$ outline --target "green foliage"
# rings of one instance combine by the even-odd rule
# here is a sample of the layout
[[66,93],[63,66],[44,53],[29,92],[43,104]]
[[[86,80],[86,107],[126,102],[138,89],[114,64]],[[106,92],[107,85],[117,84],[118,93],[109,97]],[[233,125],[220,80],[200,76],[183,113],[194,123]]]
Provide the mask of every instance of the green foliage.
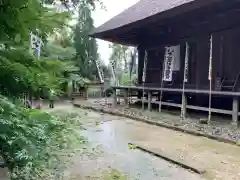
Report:
[[37,93],[51,89],[55,89],[57,92],[60,85],[64,80],[62,76],[62,72],[64,71],[64,66],[59,61],[43,59],[44,60],[39,60],[22,49],[4,49],[0,51],[0,80],[1,78],[0,85],[1,91],[2,93],[14,96],[19,96],[23,93],[29,92],[33,93]]
[[127,176],[126,175],[122,175],[119,171],[115,169],[111,169],[111,171],[107,173],[105,173],[104,180],[127,180]]
[[129,67],[128,69],[129,63],[130,58],[131,60],[131,52],[129,47],[123,46],[119,44],[113,44],[109,47],[112,48],[112,53],[110,57],[110,61],[113,66],[115,69],[116,77],[116,81],[117,81],[122,85],[133,85],[132,79],[130,76]]
[[137,149],[137,146],[132,144],[129,144],[128,147],[130,150],[134,150]]
[[58,13],[53,9],[46,7],[38,0],[2,0],[0,7],[0,26],[1,24],[0,33],[0,43],[10,43],[10,44],[14,41],[16,37],[19,37],[22,42],[29,39],[29,32],[31,31],[35,32],[38,28],[38,33],[44,40],[48,34],[53,32],[55,28],[59,28],[65,26],[66,21],[70,19],[70,14],[66,12]]
[[76,52],[76,58],[77,64],[80,69],[80,73],[82,77],[89,78],[87,79],[94,80],[98,75],[96,65],[96,59],[98,59],[97,46],[96,40],[88,36],[91,31],[92,31],[94,27],[93,24],[93,20],[91,16],[91,7],[86,5],[79,8],[78,13],[78,20],[74,34],[74,41]]
[[[71,13],[67,12],[57,12],[55,8],[51,8],[45,4],[52,3],[56,0],[0,0],[0,7],[0,93],[8,96],[13,99],[19,98],[22,93],[29,93],[33,95],[38,95],[47,93],[51,88],[60,93],[60,86],[69,78],[73,78],[80,83],[86,83],[86,77],[94,73],[93,66],[97,49],[93,41],[85,46],[80,47],[85,49],[77,51],[78,57],[86,57],[85,61],[79,61],[76,64],[74,60],[76,53],[73,44],[73,36],[63,31],[69,26],[65,23],[71,19]],[[62,161],[66,162],[71,155],[74,143],[86,143],[84,138],[78,139],[79,135],[76,130],[78,122],[67,116],[58,117],[36,110],[26,109],[20,104],[15,104],[1,94],[0,99],[0,149],[1,155],[8,167],[12,179],[30,180],[43,179],[52,179],[57,174],[55,173]],[[33,32],[42,38],[45,44],[43,51],[42,57],[38,59],[29,53],[29,32]],[[93,22],[90,18],[90,9],[94,7],[95,0],[72,0],[73,4],[79,8],[81,12],[88,12],[85,23],[81,28],[85,30],[85,26],[92,27]],[[57,32],[61,32],[61,38],[51,43],[48,38]],[[70,1],[61,0],[64,5],[70,7]],[[87,39],[86,32],[91,29],[86,28],[84,38]],[[83,70],[88,69],[87,75]],[[75,76],[76,71],[80,72]],[[88,54],[91,50],[93,53]]]
[[[95,9],[95,7],[96,3],[100,3],[100,4],[103,8],[103,5],[101,1],[99,0],[60,0],[60,2],[61,2],[63,6],[69,10],[73,8],[71,7],[74,7],[88,5],[92,8]],[[59,0],[41,0],[45,3],[49,4],[53,4],[59,1]]]
[[124,71],[127,71],[127,67],[129,55],[129,48],[126,46],[125,46],[118,44],[113,44],[109,46],[111,47],[109,48],[112,48],[112,53],[110,57],[110,62],[112,62],[114,66],[120,69],[124,69]]
[[122,73],[121,78],[120,84],[126,86],[130,86],[135,84],[136,83],[136,79],[137,79],[136,75],[133,75],[130,79],[130,74],[128,73]]
[[30,180],[41,179],[52,179],[48,177],[53,176],[52,172],[60,165],[62,165],[62,160],[65,164],[73,152],[76,143],[83,144],[87,141],[83,138],[78,138],[79,136],[76,130],[78,123],[73,117],[64,115],[59,117],[55,116],[35,110],[23,108],[12,103],[7,99],[1,96],[0,99],[0,144],[1,154],[10,171],[11,179],[19,179],[23,180],[26,179]]
[[19,96],[23,93],[37,94],[46,92],[50,89],[55,89],[59,92],[59,86],[64,80],[62,75],[64,67],[62,63],[49,56],[39,60],[28,53],[29,49],[29,34],[31,31],[38,34],[45,42],[48,36],[48,35],[66,26],[66,21],[68,21],[70,17],[70,13],[66,12],[59,13],[53,8],[46,7],[38,0],[21,0],[17,1],[13,0],[2,0],[0,7],[0,43],[1,47],[0,52],[0,69],[2,73],[0,75],[0,92],[12,96]]
[[240,146],[240,141],[239,139],[236,143],[237,146]]

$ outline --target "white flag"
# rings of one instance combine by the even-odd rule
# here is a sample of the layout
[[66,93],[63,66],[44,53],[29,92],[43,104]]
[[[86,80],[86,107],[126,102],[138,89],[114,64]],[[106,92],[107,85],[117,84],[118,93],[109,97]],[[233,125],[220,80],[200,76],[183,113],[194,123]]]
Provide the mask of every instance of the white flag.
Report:
[[42,39],[32,33],[30,33],[30,45],[31,51],[35,53],[39,59],[41,52],[41,47],[43,44],[42,40],[40,40]]
[[101,67],[101,64],[99,59],[96,59],[96,65],[99,77],[101,83],[104,83],[104,76],[103,71]]
[[148,56],[147,51],[145,51],[144,64],[143,73],[142,80],[144,84],[146,80],[146,76],[147,62],[147,54]]
[[212,43],[213,39],[211,34],[210,43],[210,50],[209,63],[209,72],[208,79],[211,80],[212,80],[212,45],[213,41]]
[[189,56],[189,46],[187,42],[186,41],[186,46],[185,59],[184,74],[184,82],[186,82],[187,84],[188,80],[188,70],[189,66],[188,68]]

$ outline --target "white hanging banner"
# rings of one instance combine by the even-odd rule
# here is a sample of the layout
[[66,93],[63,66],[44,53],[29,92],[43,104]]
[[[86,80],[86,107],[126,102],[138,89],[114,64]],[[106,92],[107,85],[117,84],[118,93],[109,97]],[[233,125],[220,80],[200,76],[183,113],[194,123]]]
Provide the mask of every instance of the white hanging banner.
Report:
[[172,80],[173,65],[174,61],[174,54],[173,56],[174,49],[171,47],[166,47],[165,55],[164,64],[164,75],[163,80],[169,82],[173,81]]
[[184,74],[184,82],[187,83],[188,81],[188,70],[189,66],[188,68],[189,56],[189,46],[187,42],[186,44],[185,59]]
[[103,72],[101,68],[101,64],[99,59],[96,59],[96,65],[99,77],[101,83],[104,83],[104,76]]
[[180,45],[176,45],[178,46],[172,46],[170,47],[172,51],[172,53],[174,57],[173,67],[173,71],[180,71]]
[[146,81],[146,76],[147,62],[147,54],[148,56],[147,51],[145,51],[144,62],[143,74],[142,79],[143,83],[147,82]]
[[42,40],[40,40],[42,39],[32,33],[30,33],[30,47],[32,52],[39,58],[41,53],[41,48],[43,44]]
[[211,34],[210,41],[210,50],[209,63],[209,72],[208,79],[211,80],[212,80],[212,45],[213,47],[212,43],[213,39],[212,41],[212,36]]

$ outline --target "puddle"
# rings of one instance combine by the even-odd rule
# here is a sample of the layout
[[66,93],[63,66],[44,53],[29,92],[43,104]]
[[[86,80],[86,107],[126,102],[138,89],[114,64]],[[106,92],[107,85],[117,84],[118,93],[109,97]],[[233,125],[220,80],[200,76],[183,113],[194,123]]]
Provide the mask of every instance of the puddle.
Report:
[[109,121],[110,116],[105,117],[101,116],[100,119],[106,121],[96,126],[88,126],[87,130],[81,132],[81,135],[86,136],[93,148],[97,144],[100,149],[96,150],[97,152],[93,158],[85,157],[84,160],[78,163],[83,171],[82,175],[85,177],[104,171],[108,169],[116,169],[127,176],[127,179],[134,180],[176,180],[198,180],[202,179],[200,176],[168,162],[151,155],[138,150],[130,150],[128,146],[128,142],[139,141],[146,138],[148,131],[151,131],[151,128],[146,128],[146,132],[140,132],[136,134],[136,130],[130,128],[138,128],[138,126],[128,125],[134,123],[131,121],[127,121],[119,120]]

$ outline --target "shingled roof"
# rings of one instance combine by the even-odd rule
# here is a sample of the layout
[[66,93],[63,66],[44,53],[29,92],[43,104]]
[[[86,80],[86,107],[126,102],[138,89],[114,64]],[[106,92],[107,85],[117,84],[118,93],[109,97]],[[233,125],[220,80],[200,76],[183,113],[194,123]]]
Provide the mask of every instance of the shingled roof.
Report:
[[[134,22],[142,20],[155,15],[174,8],[182,5],[196,1],[200,1],[198,0],[141,0],[135,4],[118,15],[114,17],[99,27],[94,30],[93,34],[95,34],[110,30],[116,29],[123,26],[130,24]],[[207,0],[210,1],[212,0]]]

